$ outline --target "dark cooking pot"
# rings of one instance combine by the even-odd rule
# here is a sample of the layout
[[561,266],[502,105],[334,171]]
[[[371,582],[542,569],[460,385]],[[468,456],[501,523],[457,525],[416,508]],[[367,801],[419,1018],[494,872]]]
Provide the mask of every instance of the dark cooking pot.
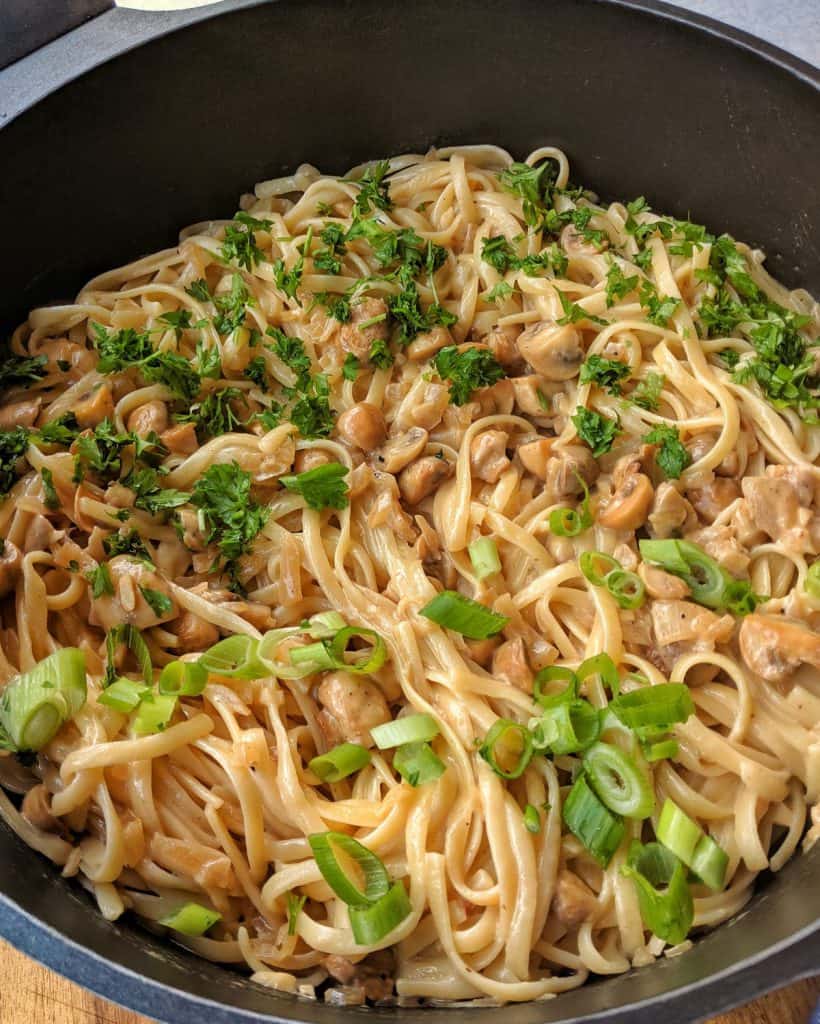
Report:
[[[658,4],[575,0],[456,0],[318,0],[259,4],[244,0],[174,16],[110,11],[0,74],[0,221],[3,231],[0,319],[9,326],[35,304],[69,297],[89,275],[174,242],[179,227],[212,215],[231,215],[240,192],[305,160],[337,173],[367,158],[424,148],[435,142],[498,141],[519,156],[548,141],[564,147],[573,162],[573,177],[609,197],[647,196],[656,208],[696,219],[768,249],[770,269],[787,283],[820,289],[820,235],[810,229],[820,210],[819,76],[814,69],[756,40],[705,19]],[[253,1019],[324,1022],[340,1012],[261,989],[232,971],[206,963],[124,922],[108,924],[85,895],[7,831],[0,828],[0,933],[20,949],[104,996],[172,1024],[235,1024]],[[819,968],[820,844],[762,883],[750,906],[683,955],[619,977],[600,980],[552,1001],[492,1010],[498,1024],[596,1020],[676,1024],[693,1022]],[[469,1010],[373,1010],[370,1015],[410,1024],[463,1024],[476,1013]]]

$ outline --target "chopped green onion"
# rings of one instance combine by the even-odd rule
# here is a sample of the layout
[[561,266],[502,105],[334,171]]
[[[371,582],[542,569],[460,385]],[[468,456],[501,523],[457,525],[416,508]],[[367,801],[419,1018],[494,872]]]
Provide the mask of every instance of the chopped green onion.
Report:
[[745,615],[755,610],[760,598],[753,593],[749,582],[736,580],[702,549],[691,542],[672,539],[662,540],[640,540],[639,545],[641,556],[647,561],[684,580],[690,589],[693,601],[714,610],[728,610],[737,615]]
[[106,639],[106,652],[107,662],[104,680],[106,686],[113,682],[117,677],[114,661],[117,649],[120,644],[124,644],[130,649],[137,659],[145,685],[150,687],[153,682],[153,669],[150,652],[138,629],[130,624],[122,623],[107,632]]
[[584,769],[594,790],[602,802],[613,812],[623,816],[640,820],[647,818],[652,813],[655,803],[651,782],[632,758],[618,747],[607,743],[598,742],[588,749],[584,757]]
[[605,580],[605,586],[608,591],[622,608],[631,610],[639,607],[643,604],[645,596],[645,585],[637,574],[620,568],[609,573]]
[[[375,903],[388,892],[390,885],[389,877],[382,861],[372,852],[351,836],[333,831],[307,836],[318,867],[324,879],[337,896],[350,907],[364,907]],[[354,861],[361,871],[364,882],[364,889],[359,889],[340,864],[333,846],[338,847],[347,857]]]
[[810,596],[815,599],[820,600],[820,560],[816,560],[809,568],[806,575],[804,585],[805,589]]
[[135,709],[146,694],[150,693],[150,689],[142,684],[125,677],[121,677],[102,691],[98,698],[98,703],[123,713],[129,713]]
[[175,660],[163,667],[160,674],[158,682],[159,693],[164,695],[183,696],[195,696],[202,693],[207,683],[208,672],[199,662]]
[[369,906],[350,906],[349,915],[353,936],[357,944],[365,946],[380,942],[402,922],[411,913],[412,909],[409,898],[402,882],[395,881],[385,895]]
[[601,729],[600,717],[597,710],[587,700],[577,699],[545,709],[540,719],[534,719],[529,723],[533,734],[533,745],[536,750],[543,751],[547,750],[555,756],[560,756],[584,750],[596,741]]
[[606,867],[623,840],[625,828],[621,818],[610,811],[601,801],[589,785],[583,774],[578,776],[564,802],[563,809],[563,819],[567,827],[602,866]]
[[38,751],[48,744],[65,722],[74,716],[85,705],[87,693],[85,656],[80,649],[68,647],[59,650],[44,659],[31,669],[17,677],[7,685],[0,696],[0,732],[3,736],[2,746],[19,751]]
[[524,809],[523,817],[525,826],[528,831],[533,834],[538,834],[541,829],[541,822],[539,813],[536,807],[531,804],[527,804]]
[[586,579],[595,586],[604,587],[608,575],[615,570],[622,570],[622,566],[616,559],[609,555],[598,551],[584,551],[579,557],[579,566]]
[[219,641],[199,657],[199,663],[209,672],[228,678],[252,679],[263,678],[271,674],[269,669],[256,658],[260,641],[246,635],[237,634]]
[[297,927],[298,917],[302,911],[307,898],[305,895],[298,895],[293,892],[287,892],[286,897],[288,928],[288,935],[295,935]]
[[667,798],[662,809],[656,832],[658,840],[688,867],[707,885],[717,891],[723,887],[728,860],[728,856],[703,829],[671,800]]
[[476,576],[480,581],[499,572],[502,568],[496,542],[491,537],[481,537],[468,546],[468,553]]
[[308,620],[308,631],[309,635],[316,639],[329,639],[335,636],[339,630],[344,629],[348,624],[341,614],[335,611],[329,611],[327,612],[317,613]]
[[409,743],[423,742],[431,740],[439,734],[439,725],[430,714],[420,713],[402,716],[394,720],[371,728],[370,733],[374,742],[379,749],[387,749]]
[[[574,671],[565,666],[549,666],[539,671],[534,679],[533,696],[538,703],[545,707],[551,707],[561,703],[574,700],[578,694],[579,681]],[[549,683],[555,681],[566,682],[566,687],[557,693],[546,693],[544,687]]]
[[[310,635],[311,630],[304,625],[296,627],[285,627],[267,631],[258,642],[255,658],[262,668],[260,675],[275,676],[288,679],[301,679],[321,669],[334,667],[329,661],[326,644],[323,640],[324,653],[319,652],[319,644],[303,646],[286,651],[287,661],[278,661],[275,655],[282,641],[307,631]],[[322,661],[322,665],[318,666],[312,657],[317,657]],[[296,651],[303,652],[294,659],[290,655]],[[307,647],[313,647],[306,657],[304,653]]]
[[411,742],[399,746],[394,754],[393,763],[394,768],[404,780],[414,787],[436,780],[444,773],[446,767],[427,742]]
[[692,896],[688,885],[684,866],[673,854],[658,843],[651,843],[644,846],[633,840],[627,862],[621,869],[623,875],[632,879],[636,887],[641,914],[645,925],[659,938],[672,945],[676,945],[684,941],[693,923],[694,911]]
[[479,754],[490,766],[496,774],[505,779],[514,779],[520,777],[527,767],[533,755],[533,738],[526,727],[510,719],[500,718],[493,724],[479,750]]
[[614,697],[618,695],[620,688],[620,679],[617,668],[612,658],[607,653],[603,652],[599,654],[586,659],[577,667],[576,674],[580,686],[587,677],[594,675],[599,675],[603,686],[611,691]]
[[133,720],[133,730],[136,735],[149,735],[164,731],[172,719],[177,703],[177,697],[170,695],[147,693],[142,698],[139,707]]
[[200,936],[204,934],[221,919],[222,915],[216,911],[190,901],[162,918],[157,922],[161,925],[188,936]]
[[676,757],[679,751],[679,746],[676,739],[671,738],[656,742],[647,742],[641,744],[643,755],[647,762],[653,763],[660,760],[669,759]]
[[499,633],[509,622],[508,617],[496,613],[482,604],[451,590],[445,590],[438,594],[421,610],[420,614],[441,626],[455,631],[470,639],[479,640],[486,639]]
[[[384,639],[373,630],[354,626],[346,626],[337,632],[330,643],[329,652],[336,668],[340,668],[355,674],[370,674],[379,670],[385,663],[387,656],[387,649]],[[349,650],[348,643],[356,637],[366,640],[371,646],[369,653],[358,650]]]
[[318,641],[307,645],[293,647],[288,651],[291,665],[308,669],[310,674],[317,671],[335,669],[337,666],[329,650],[323,641]]
[[350,743],[343,743],[333,748],[326,753],[315,757],[311,759],[308,766],[322,781],[335,783],[360,770],[371,762],[371,756],[367,749],[358,744]]
[[589,490],[587,484],[580,475],[575,474],[584,492],[584,497],[579,510],[566,507],[560,507],[552,510],[549,519],[549,529],[553,534],[563,537],[576,537],[589,528],[594,521],[590,511]]
[[687,686],[680,683],[666,683],[653,686],[648,686],[619,695],[610,702],[608,707],[626,727],[633,730],[652,726],[664,731],[674,724],[686,721],[694,711],[694,705]]

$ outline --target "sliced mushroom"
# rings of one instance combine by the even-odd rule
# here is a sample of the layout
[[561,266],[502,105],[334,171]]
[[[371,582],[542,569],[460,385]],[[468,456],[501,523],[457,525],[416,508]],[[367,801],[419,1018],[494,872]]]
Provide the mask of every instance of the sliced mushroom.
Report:
[[598,463],[585,445],[568,445],[555,450],[547,465],[545,487],[557,499],[583,494],[583,484],[589,487],[596,481],[600,473]]
[[481,339],[481,343],[487,346],[497,361],[503,366],[510,368],[523,365],[521,359],[521,354],[516,343],[521,333],[520,326],[512,325],[495,327]]
[[517,446],[516,453],[524,468],[540,480],[546,479],[548,465],[552,455],[554,439],[550,438],[540,438]]
[[523,638],[519,636],[504,642],[494,651],[492,663],[492,674],[503,677],[514,686],[527,693],[532,693],[534,680],[533,673],[529,665]]
[[651,535],[655,538],[665,539],[674,536],[680,536],[684,531],[696,528],[698,524],[697,517],[691,505],[677,490],[673,484],[665,481],[660,484],[656,490],[648,519]]
[[509,436],[506,432],[499,430],[487,430],[477,435],[472,441],[470,448],[470,460],[471,470],[474,475],[489,483],[496,483],[502,474],[510,465],[510,460],[506,453],[506,449],[509,442]]
[[551,396],[543,377],[537,374],[531,374],[526,376],[509,378],[513,389],[515,403],[520,411],[529,417],[543,417],[549,415],[552,407]]
[[533,368],[548,380],[557,381],[569,380],[577,375],[585,357],[581,331],[569,325],[559,325],[551,321],[540,321],[523,331],[517,342],[520,353]]
[[768,681],[777,682],[785,680],[804,662],[820,669],[820,635],[798,619],[754,613],[743,618],[739,634],[739,644],[742,657],[749,668]]
[[203,651],[217,642],[219,638],[219,632],[216,626],[192,612],[184,610],[170,626],[169,630],[175,634],[177,638],[176,650],[183,653]]
[[373,462],[375,467],[388,473],[396,474],[420,456],[428,441],[428,432],[422,428],[414,427],[394,437],[389,438],[385,444],[373,453]]
[[387,429],[383,415],[378,407],[368,402],[359,402],[348,409],[339,416],[336,422],[337,429],[341,437],[349,444],[366,452],[374,451],[384,440],[387,433]]
[[87,373],[94,367],[96,360],[93,352],[81,345],[70,341],[66,338],[59,338],[46,341],[40,347],[38,353],[47,357],[47,368],[50,373],[81,375]]
[[608,247],[609,242],[606,238],[600,243],[584,240],[582,234],[571,224],[567,224],[560,234],[560,244],[567,254],[571,256],[592,256],[596,255]]
[[42,403],[42,397],[33,397],[24,400],[3,405],[0,409],[0,429],[9,430],[19,426],[32,427],[37,419]]
[[429,331],[418,334],[407,348],[406,352],[409,359],[416,362],[427,361],[443,348],[454,343],[452,336],[446,327],[439,325],[434,327]]
[[128,623],[140,629],[146,629],[175,618],[179,612],[176,602],[171,596],[166,582],[150,564],[128,555],[119,555],[107,563],[114,593],[102,595],[92,601],[89,616],[89,623],[101,627],[107,631],[122,623]]
[[107,383],[103,383],[95,388],[91,393],[77,402],[73,409],[78,424],[81,429],[87,429],[96,427],[105,419],[113,417],[114,411],[114,404],[111,389]]
[[127,429],[141,437],[145,437],[152,432],[158,435],[164,431],[168,425],[168,411],[164,402],[157,400],[153,400],[135,408],[130,414],[127,421]]
[[163,431],[161,435],[162,444],[171,452],[177,454],[193,454],[198,449],[198,441],[194,424],[190,423],[179,423]]
[[644,524],[654,496],[654,490],[650,479],[639,471],[640,461],[629,455],[617,464],[613,472],[613,478],[616,488],[603,510],[598,513],[598,524],[612,529],[634,531]]
[[646,586],[646,591],[652,599],[673,600],[684,599],[690,596],[691,592],[689,587],[683,580],[647,563],[641,563],[636,570]]
[[403,469],[398,478],[399,487],[402,498],[410,505],[416,505],[432,494],[441,483],[452,475],[453,467],[447,460],[436,456],[424,456]]
[[299,474],[330,462],[330,457],[326,451],[320,449],[306,448],[298,451],[295,456],[293,464],[293,469],[294,473]]
[[739,484],[734,480],[727,477],[717,477],[698,488],[690,488],[687,492],[688,499],[701,519],[710,524],[741,495]]

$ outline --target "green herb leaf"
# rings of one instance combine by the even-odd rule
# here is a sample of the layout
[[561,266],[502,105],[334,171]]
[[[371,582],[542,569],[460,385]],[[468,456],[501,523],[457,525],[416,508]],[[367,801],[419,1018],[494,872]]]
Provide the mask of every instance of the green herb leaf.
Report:
[[384,180],[390,169],[389,161],[385,160],[367,168],[358,181],[352,183],[359,187],[359,193],[353,205],[354,214],[360,216],[376,208],[383,210],[388,210],[392,208],[392,202],[389,195],[389,185]]
[[644,281],[641,285],[639,292],[639,299],[643,308],[647,311],[647,319],[652,323],[662,327],[667,327],[670,319],[674,314],[680,304],[680,300],[669,297],[661,296],[649,281]]
[[44,502],[47,508],[54,510],[58,509],[60,505],[59,499],[53,483],[53,475],[51,470],[44,466],[41,470],[41,476],[43,484],[44,496]]
[[167,595],[160,591],[139,585],[139,589],[146,601],[157,616],[162,617],[172,610],[174,604]]
[[593,383],[606,389],[609,394],[616,395],[621,393],[620,382],[629,377],[631,371],[630,366],[620,361],[606,358],[593,354],[588,357],[581,367],[579,380],[580,384]]
[[5,390],[22,385],[26,385],[39,380],[47,373],[46,367],[47,359],[45,355],[40,355],[32,357],[23,357],[9,354],[0,364],[0,389]]
[[563,291],[556,289],[564,313],[563,317],[557,319],[556,323],[560,325],[573,324],[586,320],[601,325],[606,325],[607,321],[588,312],[579,305],[570,301]]
[[202,402],[194,405],[189,413],[176,415],[177,422],[192,422],[195,426],[198,438],[201,442],[211,438],[219,437],[226,433],[233,432],[244,423],[234,410],[232,403],[243,398],[243,393],[239,388],[230,387],[211,392]]
[[450,404],[463,405],[470,401],[475,391],[493,385],[506,376],[504,370],[489,350],[472,346],[460,351],[456,345],[445,346],[438,352],[434,360],[435,367],[441,378],[450,382]]
[[646,443],[660,446],[655,457],[657,464],[667,478],[676,479],[680,477],[682,473],[691,463],[691,456],[681,441],[678,431],[674,428],[665,424],[659,424],[644,437]]
[[593,456],[597,458],[611,450],[615,438],[621,431],[618,421],[583,407],[578,407],[572,419],[580,439],[586,443],[591,449]]
[[289,490],[301,494],[309,508],[320,510],[327,508],[342,509],[348,505],[348,486],[344,479],[348,472],[347,467],[339,463],[327,463],[298,474],[287,475],[280,478],[280,483]]
[[357,379],[360,369],[359,359],[352,353],[348,353],[345,359],[342,369],[342,373],[343,379],[350,381],[354,381]]
[[660,396],[665,384],[665,375],[650,370],[645,377],[639,381],[629,396],[629,400],[636,405],[650,411],[656,410],[659,406]]
[[114,592],[113,582],[112,582],[109,569],[107,563],[102,563],[93,570],[90,570],[86,575],[86,579],[91,583],[92,595],[93,599],[98,599],[104,596],[113,596]]
[[612,306],[618,299],[623,298],[638,287],[638,275],[626,277],[618,264],[613,262],[607,274],[606,297],[606,307]]
[[243,212],[239,212],[235,215],[233,223],[226,225],[224,241],[220,250],[221,258],[227,263],[234,262],[248,271],[253,271],[256,264],[264,259],[264,255],[256,244],[255,231],[268,230],[272,227],[272,221],[257,219]]

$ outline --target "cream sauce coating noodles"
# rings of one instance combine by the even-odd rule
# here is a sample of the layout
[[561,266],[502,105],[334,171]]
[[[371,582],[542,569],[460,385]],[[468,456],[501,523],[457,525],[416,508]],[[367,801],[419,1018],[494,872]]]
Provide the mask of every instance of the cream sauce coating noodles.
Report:
[[[688,947],[682,936],[726,921],[749,900],[758,872],[777,869],[820,833],[820,575],[812,567],[820,551],[817,303],[768,276],[760,251],[652,211],[643,201],[605,203],[570,184],[567,156],[546,146],[518,164],[502,149],[484,144],[396,157],[336,179],[304,164],[290,177],[259,183],[234,220],[203,222],[182,231],[179,244],[94,278],[72,303],[36,309],[14,334],[4,373],[0,673],[7,684],[65,646],[84,652],[88,701],[35,753],[0,757],[0,814],[25,842],[86,887],[111,921],[129,911],[155,929],[185,902],[213,911],[208,928],[172,923],[169,935],[209,960],[246,967],[261,984],[337,1003],[541,999]],[[712,888],[684,870],[693,918],[676,938],[648,914],[629,866],[636,843],[655,844],[668,799],[726,854],[725,881]],[[572,705],[606,748],[624,756],[650,806],[638,816],[613,812],[613,784],[595,775],[589,742],[525,744],[558,721],[553,672],[603,653],[617,666],[617,682],[587,673]],[[403,907],[388,931],[357,942],[350,922],[370,915],[376,896],[349,906],[331,887],[307,837],[329,832],[349,834],[376,857]],[[148,648],[155,678],[168,663],[191,662],[226,637],[248,637],[249,679],[210,669],[205,689],[174,699],[147,695],[132,651]],[[607,706],[618,697],[673,681],[694,710],[651,729],[625,726]],[[564,819],[569,789],[586,778],[593,803],[617,824],[615,849],[604,857]],[[435,736],[401,754],[435,767],[419,780],[370,730],[413,713],[432,716]],[[368,749],[355,771],[328,782],[308,762],[346,742]],[[708,593],[672,557],[695,549],[718,584]],[[457,594],[442,624],[420,612],[443,591]],[[113,679],[125,678],[133,706],[104,699]],[[355,864],[332,845],[342,875],[360,885]],[[499,718],[514,723],[493,746],[483,743]],[[338,640],[345,624],[366,632]]]

